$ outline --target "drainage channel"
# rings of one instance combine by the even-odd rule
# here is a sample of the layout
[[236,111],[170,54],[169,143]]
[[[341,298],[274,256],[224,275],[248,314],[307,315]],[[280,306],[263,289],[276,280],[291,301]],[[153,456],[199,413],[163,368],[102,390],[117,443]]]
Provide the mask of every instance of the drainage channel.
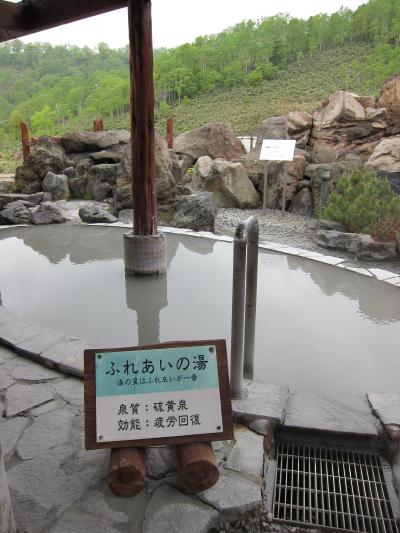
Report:
[[379,455],[362,451],[330,448],[282,441],[277,444],[275,481],[272,511],[274,521],[299,526],[317,526],[324,530],[340,532],[383,533],[399,533],[392,505],[398,510],[398,504],[394,490],[391,486],[391,472],[389,464]]

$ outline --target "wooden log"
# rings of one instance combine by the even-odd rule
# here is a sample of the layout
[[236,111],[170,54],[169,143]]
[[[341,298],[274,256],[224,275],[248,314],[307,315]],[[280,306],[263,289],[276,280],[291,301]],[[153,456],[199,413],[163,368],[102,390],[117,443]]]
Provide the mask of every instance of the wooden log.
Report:
[[148,236],[157,234],[157,206],[155,160],[154,103],[152,31],[151,6],[151,0],[128,0],[128,9],[130,52],[131,117],[132,191],[133,194],[134,235]]
[[167,141],[168,147],[169,149],[173,149],[173,117],[169,117],[167,120]]
[[103,131],[104,129],[104,125],[103,118],[98,118],[100,119],[94,119],[93,124],[93,131],[97,132],[98,131]]
[[180,483],[188,492],[199,492],[211,488],[219,480],[219,472],[214,452],[210,443],[189,443],[176,446],[176,453],[178,474]]
[[107,484],[114,495],[121,497],[132,497],[139,493],[145,486],[146,470],[146,452],[144,448],[119,448],[117,449],[112,449],[111,452],[107,480]]
[[23,157],[24,160],[28,157],[30,153],[29,134],[29,130],[27,124],[24,122],[20,122],[21,141],[22,145]]

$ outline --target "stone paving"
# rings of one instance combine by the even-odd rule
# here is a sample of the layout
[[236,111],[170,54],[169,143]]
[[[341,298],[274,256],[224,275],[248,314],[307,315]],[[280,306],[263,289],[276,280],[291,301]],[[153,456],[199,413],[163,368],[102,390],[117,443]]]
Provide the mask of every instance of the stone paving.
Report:
[[[234,531],[307,531],[273,524],[265,506],[267,496],[265,463],[273,445],[273,431],[276,426],[309,428],[344,435],[350,431],[359,435],[378,436],[384,428],[372,413],[366,400],[360,403],[360,408],[350,409],[326,398],[303,393],[290,394],[287,385],[244,382],[249,394],[245,400],[233,400],[233,410],[236,421],[234,441],[213,443],[220,470],[220,479],[214,487],[196,495],[186,494],[179,486],[176,474],[174,450],[170,447],[148,448],[148,481],[145,489],[136,498],[122,499],[112,496],[105,482],[109,456],[109,450],[85,451],[84,445],[83,382],[79,379],[65,374],[18,355],[11,349],[0,346],[0,396],[2,408],[0,423],[0,438],[4,454],[15,518],[19,533],[166,533],[188,533]],[[400,429],[400,397],[396,395],[370,395],[368,399],[384,426],[387,421],[392,428]],[[400,455],[395,446],[395,458]]]

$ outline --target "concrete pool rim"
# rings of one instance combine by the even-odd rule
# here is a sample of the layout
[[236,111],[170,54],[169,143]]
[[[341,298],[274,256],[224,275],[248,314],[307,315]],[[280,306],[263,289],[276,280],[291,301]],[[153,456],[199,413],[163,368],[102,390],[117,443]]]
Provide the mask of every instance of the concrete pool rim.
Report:
[[[51,330],[29,318],[24,317],[8,310],[0,304],[0,343],[10,348],[20,355],[30,358],[48,367],[57,369],[63,373],[83,378],[83,359],[82,354],[84,349],[96,347],[83,339],[68,335],[60,331]],[[347,270],[359,275],[367,277],[400,288],[400,276],[393,272],[378,268],[359,268],[346,265],[346,259],[268,241],[260,240],[259,249],[284,254],[322,263],[330,266]],[[203,231],[196,232],[192,230],[159,226],[160,233],[190,236],[224,242],[233,242],[234,238]],[[130,229],[131,225],[118,222],[111,224],[89,224],[74,222],[69,225],[86,226],[116,227]],[[32,225],[4,225],[0,227],[0,232],[9,229],[28,227]]]

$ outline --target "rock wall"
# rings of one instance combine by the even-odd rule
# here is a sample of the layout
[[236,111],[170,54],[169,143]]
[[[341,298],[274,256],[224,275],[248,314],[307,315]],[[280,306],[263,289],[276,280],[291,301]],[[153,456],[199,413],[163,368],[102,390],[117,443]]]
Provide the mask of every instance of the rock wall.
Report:
[[[68,134],[61,138],[60,144],[56,144],[46,137],[42,137],[37,145],[32,148],[31,153],[21,166],[16,170],[16,185],[19,192],[30,194],[42,191],[48,192],[53,200],[76,198],[92,199],[109,203],[116,212],[132,206],[132,198],[130,170],[130,133],[124,130],[117,131],[81,132]],[[166,141],[156,133],[155,140],[155,151],[157,182],[157,193],[160,210],[166,210],[175,204],[177,196],[177,185],[172,172],[172,164]]]
[[[161,211],[175,209],[179,196],[212,191],[217,207],[257,208],[261,205],[265,173],[268,179],[267,192],[267,207],[278,209],[282,207],[284,187],[286,183],[286,208],[296,213],[310,215],[320,209],[321,171],[327,168],[331,171],[330,190],[334,190],[340,177],[355,168],[366,166],[377,172],[378,176],[389,179],[395,191],[400,193],[400,76],[393,76],[385,82],[378,97],[360,96],[343,90],[330,95],[312,115],[295,109],[286,116],[269,117],[256,130],[257,142],[253,151],[248,154],[228,123],[210,123],[176,137],[174,150],[168,150],[166,142],[157,134],[155,148],[158,204]],[[31,194],[43,191],[50,194],[52,199],[75,197],[109,202],[115,213],[132,206],[130,167],[130,134],[126,130],[72,133],[61,138],[60,146],[43,137],[22,166],[17,169],[16,182],[19,192]],[[258,161],[263,139],[296,139],[295,156],[293,162],[268,162]]]

